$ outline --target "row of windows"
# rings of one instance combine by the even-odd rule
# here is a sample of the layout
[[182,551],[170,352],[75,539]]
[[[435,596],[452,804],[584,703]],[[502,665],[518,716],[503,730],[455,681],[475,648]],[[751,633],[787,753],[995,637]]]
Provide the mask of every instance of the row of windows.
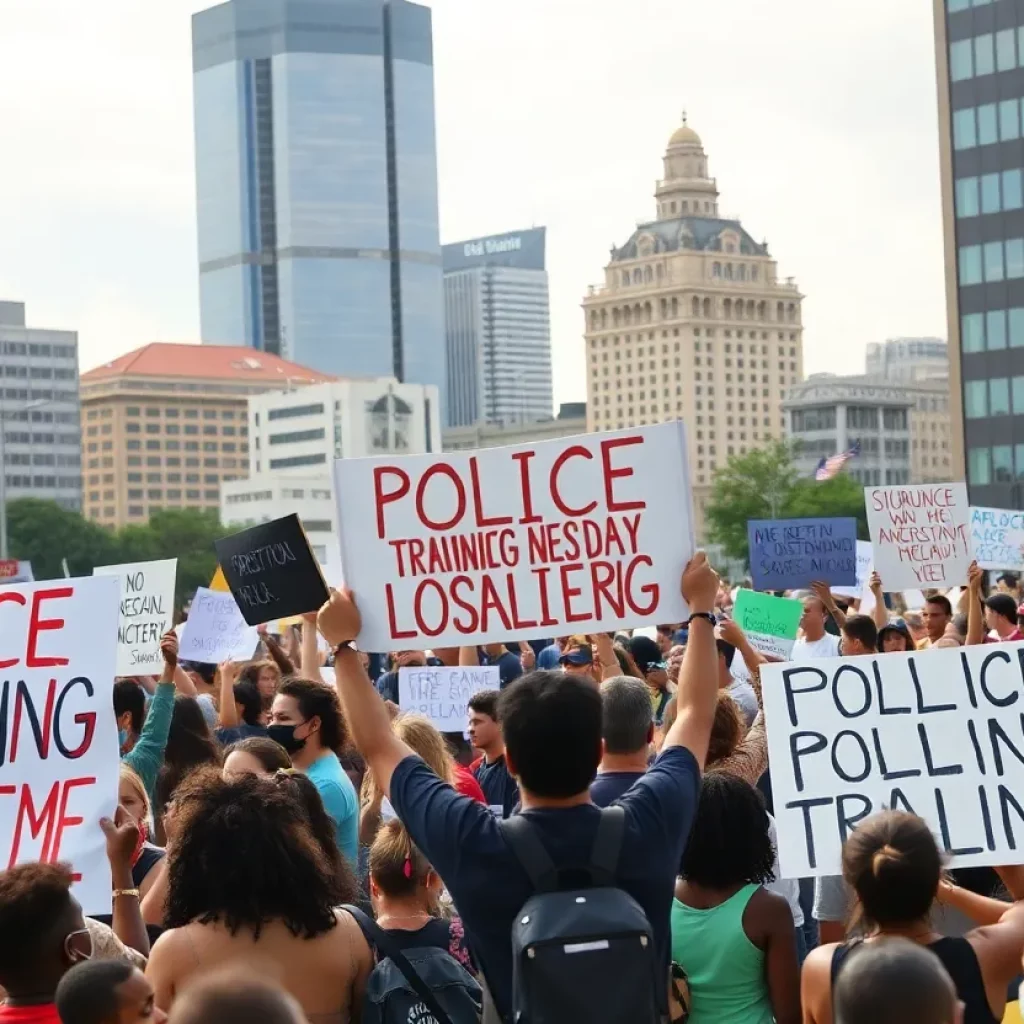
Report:
[[986,6],[995,0],[947,0],[947,10],[952,13],[965,10],[971,7],[977,7]]
[[967,454],[967,472],[969,484],[982,486],[994,483],[1010,483],[1016,480],[1024,480],[1024,444],[995,446],[990,448],[969,448]]
[[[721,313],[717,300],[707,297],[692,296],[690,304],[690,316],[695,317],[711,318],[719,315],[727,319],[746,319],[762,321],[768,320],[771,306],[768,302],[727,298],[721,300]],[[591,310],[590,317],[591,330],[598,330],[653,322],[654,308],[651,301],[631,306],[612,307],[609,321],[609,309]],[[781,322],[798,323],[798,310],[795,303],[776,302],[774,320]],[[681,311],[679,298],[660,299],[659,311],[661,320],[678,319]]]
[[308,441],[325,440],[325,428],[319,428],[276,434],[271,434],[268,439],[270,445],[285,443],[292,443]]
[[896,485],[909,483],[910,477],[909,469],[887,469],[884,474],[884,482],[882,471],[878,469],[852,469],[847,471],[850,477],[859,483],[870,486],[891,485]]
[[1016,414],[1024,416],[1024,376],[1016,376],[1012,378],[992,378],[985,380],[968,380],[964,382],[964,410],[966,418],[984,418],[992,416]]
[[1024,308],[1019,307],[1006,310],[990,310],[986,313],[977,313],[964,315],[961,320],[961,348],[964,353],[975,353],[987,350],[992,351],[1018,347],[1024,347]]
[[49,366],[37,366],[15,365],[9,364],[4,367],[3,376],[10,378],[74,380],[78,377],[75,369],[54,369]]
[[75,346],[69,346],[15,342],[5,342],[0,345],[0,353],[7,355],[33,356],[71,358],[76,357],[76,350]]
[[[199,441],[185,441],[183,446],[181,442],[174,440],[163,441],[156,439],[146,440],[145,447],[146,451],[180,451],[183,447],[185,451],[200,451],[200,445]],[[201,448],[205,452],[216,452],[220,450],[227,452],[234,452],[236,448],[235,442],[214,442],[203,442]],[[138,439],[127,439],[124,444],[127,451],[138,451],[142,449],[142,442]],[[112,450],[112,441],[103,441],[102,446],[104,451]],[[91,444],[87,447],[90,452],[95,451],[95,445]],[[246,454],[247,446],[241,445],[241,453]]]
[[957,179],[955,186],[955,200],[956,216],[961,219],[988,214],[1021,209],[1024,205],[1024,188],[1022,188],[1022,172],[1019,168],[996,173]]
[[1024,27],[1005,29],[995,33],[990,32],[949,43],[949,68],[951,81],[955,82],[999,72],[1014,70],[1018,65],[1018,32],[1020,37],[1020,53],[1024,58]]
[[295,456],[284,458],[270,460],[269,466],[270,470],[277,469],[292,468],[302,466],[325,464],[327,460],[325,452],[315,454]]
[[11,474],[6,476],[6,483],[8,487],[39,488],[71,488],[81,490],[81,478],[77,476],[35,476]]
[[[301,406],[289,407],[272,409],[268,411],[267,416],[268,420],[274,420],[302,416],[323,414],[325,410],[323,403],[315,403]],[[259,422],[257,413],[257,423]]]
[[25,401],[58,401],[77,402],[78,396],[77,391],[53,390],[31,390],[23,388],[4,388],[3,397],[8,400]]
[[959,252],[959,278],[961,286],[965,286],[1024,278],[1024,238],[998,240],[978,245],[961,246]]
[[954,149],[963,150],[1017,139],[1021,137],[1021,99],[1011,98],[999,102],[957,109],[952,116]]
[[[879,430],[879,412],[883,413],[881,420],[884,430],[908,430],[908,410],[848,405],[846,409],[846,426],[854,430]],[[837,408],[833,405],[791,410],[791,428],[794,433],[800,433],[835,429],[837,424]]]

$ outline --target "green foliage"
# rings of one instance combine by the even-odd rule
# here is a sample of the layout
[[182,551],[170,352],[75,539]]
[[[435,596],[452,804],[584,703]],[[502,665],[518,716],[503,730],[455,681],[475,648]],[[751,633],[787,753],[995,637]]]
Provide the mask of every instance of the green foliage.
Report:
[[36,579],[57,578],[63,576],[62,559],[66,558],[72,576],[91,575],[94,566],[169,558],[178,558],[176,597],[178,607],[199,586],[208,585],[217,566],[213,542],[231,532],[220,524],[217,512],[205,509],[169,509],[155,512],[147,525],[128,526],[115,532],[84,519],[80,514],[62,509],[56,503],[35,499],[18,499],[8,503],[9,549],[12,557],[31,561]]
[[773,441],[767,447],[729,458],[725,466],[713,478],[711,495],[705,510],[708,540],[723,546],[728,556],[746,561],[749,554],[747,540],[747,521],[751,519],[812,518],[819,517],[855,517],[858,522],[858,536],[867,540],[868,535],[863,488],[843,472],[829,481],[819,482],[807,477],[799,477],[792,463],[793,448],[784,441]]

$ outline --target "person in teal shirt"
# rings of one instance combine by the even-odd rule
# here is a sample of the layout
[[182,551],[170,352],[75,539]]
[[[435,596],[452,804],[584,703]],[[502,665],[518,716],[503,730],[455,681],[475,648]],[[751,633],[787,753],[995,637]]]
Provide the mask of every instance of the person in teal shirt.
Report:
[[682,861],[671,912],[671,958],[686,971],[691,995],[691,1024],[801,1024],[800,983],[793,918],[787,900],[763,887],[773,881],[774,849],[770,837],[768,817],[760,793],[748,783],[728,774],[711,771],[704,778],[695,821]]
[[357,796],[352,783],[342,768],[336,752],[344,746],[345,728],[336,692],[323,684],[306,679],[290,679],[281,685],[273,702],[268,735],[289,753],[294,768],[305,773],[317,788],[327,813],[334,823],[339,848],[355,871],[358,859],[358,828],[359,812]]

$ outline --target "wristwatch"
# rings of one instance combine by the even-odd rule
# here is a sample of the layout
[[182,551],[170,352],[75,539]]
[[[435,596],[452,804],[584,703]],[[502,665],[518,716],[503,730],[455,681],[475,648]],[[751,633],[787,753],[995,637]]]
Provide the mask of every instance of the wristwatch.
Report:
[[708,621],[713,628],[717,625],[717,620],[714,614],[707,612],[696,612],[691,615],[686,624],[688,628],[695,619],[702,619]]
[[355,640],[351,640],[349,641],[342,642],[332,647],[332,654],[336,659],[340,653],[347,650],[354,650]]

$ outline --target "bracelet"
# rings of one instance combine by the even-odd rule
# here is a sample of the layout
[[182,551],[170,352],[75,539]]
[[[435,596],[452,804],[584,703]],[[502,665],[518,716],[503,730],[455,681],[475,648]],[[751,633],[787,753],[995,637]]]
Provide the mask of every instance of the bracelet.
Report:
[[112,893],[113,900],[123,896],[131,896],[138,899],[140,896],[140,890],[137,888],[133,888],[129,889],[114,889]]
[[710,623],[713,628],[717,625],[717,620],[714,614],[707,612],[697,612],[692,614],[687,621],[686,626],[689,627],[694,620],[702,619]]

